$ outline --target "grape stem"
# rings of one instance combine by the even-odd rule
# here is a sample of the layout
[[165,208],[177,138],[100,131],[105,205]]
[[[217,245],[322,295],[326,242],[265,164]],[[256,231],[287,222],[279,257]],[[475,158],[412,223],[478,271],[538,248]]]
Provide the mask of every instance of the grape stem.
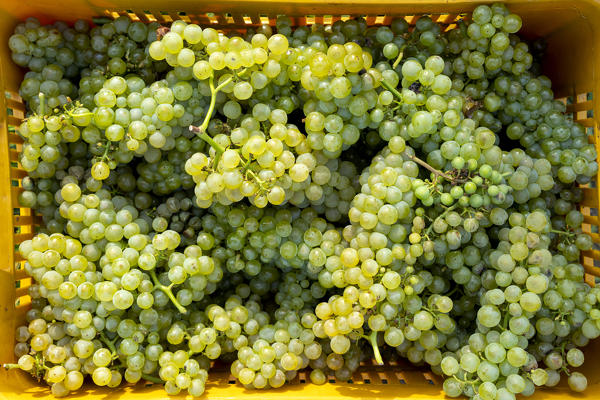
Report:
[[106,147],[102,156],[101,161],[103,161],[107,159],[108,157],[108,153],[110,148],[111,142],[112,141],[107,141],[106,146]]
[[195,133],[200,134],[198,136],[210,145],[215,151],[218,155],[222,154],[225,150],[222,146],[215,141],[206,132],[202,130],[202,126],[198,127],[194,126],[189,126],[189,130]]
[[405,155],[411,160],[424,167],[428,170],[436,175],[441,177],[451,182],[453,181],[453,178],[449,175],[445,173],[434,168],[426,162],[422,160],[414,155],[410,155],[405,152],[404,155]]
[[252,161],[251,160],[252,156],[253,155],[249,154],[248,159],[243,165],[242,168],[242,172],[244,172],[245,173],[249,168]]
[[459,285],[456,285],[451,291],[445,294],[445,296],[449,296],[448,297],[457,292],[459,288]]
[[[436,219],[439,218],[444,218],[449,212],[453,210],[457,207],[458,203],[456,203],[451,206],[447,208],[446,209],[443,213],[439,215]],[[433,228],[433,224],[431,224],[426,230],[424,234],[424,236],[428,236]]]
[[63,109],[64,113],[73,118],[76,116],[79,117],[92,116],[95,114],[92,112],[88,112],[84,113],[74,114],[74,111],[77,107],[82,106],[81,103],[77,102],[73,104],[69,98],[69,102],[63,105]]
[[39,115],[43,117],[45,113],[45,97],[44,93],[39,93],[39,102],[40,102],[38,111]]
[[147,374],[142,374],[142,379],[143,379],[150,382],[160,384],[165,383],[160,378]]
[[399,54],[394,62],[392,66],[392,69],[395,69],[399,64],[403,58],[403,53],[406,46],[402,46],[400,50]]
[[463,384],[472,385],[476,384],[479,380],[478,379],[472,380],[463,380],[459,378],[455,375],[452,376],[452,377],[459,382]]
[[[220,157],[225,150],[222,146],[215,142],[206,132],[207,129],[216,105],[216,97],[219,91],[220,91],[226,86],[233,81],[234,74],[215,87],[214,84],[214,78],[212,75],[209,79],[209,85],[211,92],[210,104],[203,122],[199,127],[191,125],[188,129],[195,133],[215,150],[216,154],[214,160],[214,167],[217,168]],[[237,74],[235,76],[239,77],[245,73],[248,69],[244,69]]]
[[113,355],[116,355],[117,351],[115,346],[113,342],[108,339],[102,331],[100,334],[100,338],[102,342],[107,345],[109,349]]
[[20,368],[19,364],[11,363],[7,363],[2,365],[3,367],[4,368],[9,370],[12,369],[20,369]]
[[563,365],[561,368],[561,371],[565,373],[565,375],[569,376],[569,377],[571,376],[571,372],[570,371],[567,367]]
[[255,172],[250,169],[249,168],[246,172],[246,174],[248,174],[258,183],[260,188],[263,190],[265,190],[264,184],[266,183],[260,179],[255,173]]
[[422,308],[430,313],[435,320],[438,320],[439,318],[438,313],[439,312],[428,307],[422,307]]
[[368,339],[372,347],[375,360],[378,365],[384,365],[377,342],[377,337],[378,331],[374,331],[369,335]]
[[381,81],[381,85],[391,92],[394,96],[401,100],[402,100],[402,96],[400,92],[395,88],[383,79]]
[[502,328],[505,330],[507,330],[508,326],[508,318],[510,314],[509,312],[506,312],[502,325]]
[[154,270],[150,270],[150,275],[154,283],[156,289],[163,291],[175,306],[181,314],[187,314],[187,309],[181,305],[174,295],[172,291],[170,286],[167,287],[160,283]]
[[570,236],[574,236],[575,234],[572,232],[558,230],[552,229],[550,231],[551,233],[562,234]]

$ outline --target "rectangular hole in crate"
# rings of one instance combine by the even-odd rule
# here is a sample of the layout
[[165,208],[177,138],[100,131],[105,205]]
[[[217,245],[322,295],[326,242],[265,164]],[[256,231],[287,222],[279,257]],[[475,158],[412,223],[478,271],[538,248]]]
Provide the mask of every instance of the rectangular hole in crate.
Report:
[[587,101],[588,99],[588,93],[590,92],[585,92],[587,93],[580,93],[576,95],[576,99],[575,99],[577,103],[581,103]]
[[15,303],[14,303],[16,308],[27,307],[30,305],[31,301],[31,297],[29,295],[26,295],[15,298]]
[[139,16],[133,11],[131,10],[127,10],[127,15],[131,21],[135,21],[136,22],[141,20]]
[[260,14],[259,17],[260,23],[263,24],[269,24],[269,18],[268,16],[264,14]]
[[218,19],[214,13],[206,13],[206,17],[207,17],[210,24],[218,24]]
[[162,22],[172,22],[173,20],[171,16],[170,16],[168,12],[164,11],[160,11],[160,17],[161,15]]
[[186,12],[180,12],[177,14],[180,19],[188,23],[192,22],[191,21],[190,17],[188,16]]
[[235,22],[231,13],[224,13],[225,21],[229,24],[234,24]]
[[409,25],[414,26],[416,22],[419,18],[419,16],[413,15],[408,15],[403,17],[405,18],[405,19]]
[[423,376],[427,382],[431,385],[435,385],[437,380],[435,376],[429,372],[428,373],[427,371],[423,373]]
[[404,376],[401,372],[395,371],[393,373],[396,377],[398,382],[401,384],[407,384],[406,380],[405,380]]
[[247,15],[243,15],[242,18],[245,24],[252,24],[252,20],[250,16]]
[[108,17],[114,19],[118,18],[120,16],[119,13],[106,9],[102,11],[103,14]]
[[452,24],[456,22],[458,16],[455,14],[440,14],[437,19],[437,22],[442,24],[447,25]]
[[157,20],[153,13],[149,11],[145,10],[144,9],[143,13],[147,21],[148,20],[149,22],[153,22],[157,21]]

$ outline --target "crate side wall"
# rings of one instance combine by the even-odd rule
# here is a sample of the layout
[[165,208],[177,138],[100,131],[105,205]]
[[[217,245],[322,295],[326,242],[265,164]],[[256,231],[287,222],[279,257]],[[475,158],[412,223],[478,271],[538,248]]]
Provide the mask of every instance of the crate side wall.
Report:
[[[273,23],[277,14],[293,14],[297,23],[325,22],[329,16],[333,18],[367,15],[372,24],[386,15],[411,15],[428,12],[453,16],[472,9],[479,1],[422,2],[397,0],[369,2],[345,1],[324,4],[301,1],[281,2],[229,1],[203,5],[180,0],[168,3],[169,9],[184,10],[184,14],[164,11],[166,3],[156,0],[129,3],[133,9],[122,10],[117,3],[98,1],[86,3],[70,0],[58,3],[44,0],[28,6],[12,0],[0,5],[0,74],[4,95],[0,96],[0,200],[0,216],[4,226],[0,238],[0,251],[6,254],[7,262],[0,264],[0,318],[5,321],[0,332],[0,361],[13,360],[14,326],[23,321],[28,299],[25,286],[31,282],[23,275],[21,259],[13,254],[14,245],[31,236],[35,222],[29,209],[17,208],[18,186],[23,175],[14,165],[21,140],[13,131],[23,114],[23,107],[18,96],[18,85],[23,74],[11,61],[6,41],[16,21],[30,15],[37,15],[47,22],[59,19],[74,20],[79,17],[128,15],[146,21],[155,19],[162,23],[181,17],[220,27],[236,25],[241,28],[267,21]],[[508,1],[510,8],[523,16],[527,29],[526,36],[531,36],[534,31],[546,37],[552,55],[547,59],[549,66],[546,73],[552,78],[557,95],[576,99],[567,109],[591,131],[592,139],[596,144],[598,104],[595,96],[600,94],[600,83],[597,78],[599,33],[594,21],[600,21],[599,5],[592,1],[549,1],[536,2],[524,1]],[[299,384],[267,392],[246,390],[239,386],[230,384],[229,373],[211,374],[207,388],[212,399],[229,399],[241,396],[256,399],[271,399],[284,397],[336,399],[347,397],[435,399],[442,397],[439,377],[423,378],[423,372],[409,370],[399,365],[382,368],[365,369],[368,385],[361,369],[357,377],[362,379],[359,384],[331,383],[321,386]],[[24,399],[50,396],[47,389],[20,373],[0,370],[0,398],[13,399],[18,396]],[[69,397],[75,399],[90,397],[113,399],[122,398],[133,399],[166,398],[161,388],[155,385],[151,387],[127,387],[120,393],[90,387]],[[587,392],[577,397],[597,398],[596,392],[600,387],[600,362],[591,356],[600,350],[600,342],[596,341],[586,349],[587,359],[583,369],[590,380]],[[598,193],[594,184],[585,189],[584,211],[586,224],[596,243],[600,243],[598,233]],[[583,262],[588,273],[599,275],[597,261],[600,254],[594,250],[585,254]],[[539,393],[537,398],[563,399],[572,393],[562,387]],[[384,377],[396,376],[398,383],[383,383]],[[336,16],[341,8],[347,14]],[[214,11],[215,15],[207,16],[206,11]]]

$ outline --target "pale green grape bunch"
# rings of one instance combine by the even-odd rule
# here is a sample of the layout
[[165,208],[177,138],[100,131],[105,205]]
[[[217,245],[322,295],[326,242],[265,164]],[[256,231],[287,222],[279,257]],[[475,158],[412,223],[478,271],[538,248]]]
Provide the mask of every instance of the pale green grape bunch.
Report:
[[600,336],[600,290],[589,285],[580,259],[595,247],[581,205],[586,191],[576,185],[589,184],[597,172],[596,151],[583,127],[572,121],[564,104],[555,100],[550,79],[540,74],[536,51],[517,36],[523,21],[501,4],[480,5],[449,29],[423,14],[411,27],[403,16],[372,28],[363,17],[294,28],[292,19],[279,15],[274,25],[248,26],[242,35],[178,20],[168,27],[121,18],[45,26],[32,18],[18,25],[8,43],[15,64],[27,68],[19,91],[29,110],[20,127],[19,165],[25,172],[18,197],[21,207],[30,207],[41,228],[18,246],[24,270],[33,280],[27,291],[32,303],[15,335],[15,363],[3,367],[23,370],[49,385],[56,398],[81,391],[85,382],[110,389],[141,382],[159,383],[168,395],[203,396],[212,363],[225,363],[236,380],[248,389],[276,389],[296,380],[303,369],[314,384],[350,381],[362,364],[407,360],[442,376],[445,395],[480,400],[509,400],[533,394],[538,386],[556,387],[564,371],[571,390],[585,391],[588,379],[576,369],[584,365],[583,347]]
[[[545,158],[560,170],[558,177],[561,182],[570,183],[576,181],[584,183],[597,173],[596,150],[588,144],[584,128],[566,117],[564,104],[553,100],[550,78],[542,75],[537,76],[532,70],[533,58],[527,43],[519,40],[515,33],[520,30],[522,23],[520,16],[511,13],[504,5],[498,4],[493,6],[481,5],[474,10],[472,22],[463,28],[447,32],[450,52],[457,56],[451,57],[453,86],[463,91],[473,110],[473,118],[497,132],[506,125],[506,134],[510,139],[517,140],[529,155],[536,158]],[[488,81],[493,91],[483,89]],[[469,47],[469,41],[473,42],[476,46]],[[466,84],[467,78],[471,83]]]
[[[293,184],[306,181],[312,169],[316,167],[315,157],[311,154],[299,155],[300,149],[306,148],[305,137],[293,124],[287,124],[287,114],[281,109],[270,110],[269,106],[259,103],[253,107],[253,114],[242,119],[240,126],[231,131],[231,136],[220,134],[211,139],[211,150],[208,155],[201,152],[195,154],[185,162],[186,172],[191,175],[196,183],[195,193],[198,204],[204,207],[210,206],[214,197],[222,204],[230,204],[241,200],[246,197],[251,198],[254,205],[264,207],[269,203],[277,205],[282,204],[286,199],[286,189],[291,189]],[[270,126],[267,133],[259,130],[262,121],[267,121]]]
[[[306,138],[294,124],[288,124],[285,112],[280,109],[271,110],[266,104],[259,103],[253,107],[252,116],[242,118],[240,126],[232,130],[230,137],[220,134],[214,137],[214,142],[208,156],[203,153],[196,153],[186,161],[185,167],[196,183],[195,193],[198,204],[204,207],[210,206],[215,198],[221,204],[230,204],[248,197],[257,207],[265,207],[268,203],[277,205],[288,202],[299,207],[306,203],[326,206],[322,212],[329,213],[335,222],[347,213],[349,202],[356,191],[356,170],[351,163],[340,163],[336,160],[330,161],[323,152],[311,152]],[[261,122],[269,126],[268,135],[259,130]]]
[[[581,345],[598,334],[594,323],[586,320],[586,314],[592,310],[592,303],[596,302],[596,289],[591,289],[582,282],[583,274],[581,265],[568,264],[562,255],[553,255],[548,249],[550,241],[547,235],[549,231],[548,219],[543,211],[538,210],[525,215],[515,213],[510,216],[510,228],[503,228],[499,233],[500,243],[490,254],[489,265],[496,270],[487,280],[495,275],[495,282],[484,284],[487,290],[480,299],[481,307],[477,312],[478,332],[469,337],[469,345],[446,357],[441,362],[441,372],[450,377],[443,383],[447,394],[453,396],[478,394],[483,398],[492,398],[502,391],[502,396],[513,398],[517,394],[531,394],[536,386],[557,384],[560,376],[556,369],[579,366],[583,361],[583,353],[574,346]],[[576,391],[584,390],[588,382],[583,375],[578,374],[569,379],[569,386]],[[561,314],[564,303],[578,309],[567,322]],[[557,339],[562,342],[561,348],[555,348]],[[542,370],[537,364],[543,362],[547,368]],[[577,300],[576,289],[579,285],[581,292]],[[485,358],[475,355],[484,352]],[[569,272],[561,272],[566,266]],[[527,268],[522,266],[525,259]]]
[[76,97],[79,78],[90,74],[91,69],[101,73],[106,68],[111,74],[124,75],[127,69],[140,75],[147,81],[155,81],[157,72],[164,70],[159,63],[153,62],[145,51],[147,44],[156,38],[157,22],[146,24],[139,22],[132,22],[126,17],[121,17],[116,20],[93,28],[85,20],[79,20],[71,27],[60,21],[53,24],[44,26],[35,18],[31,18],[15,27],[15,32],[8,41],[13,60],[19,65],[27,66],[30,70],[21,84],[20,93],[26,99],[31,110],[36,111],[39,106],[38,92],[44,93],[46,97],[46,104],[51,109],[70,103],[72,98]]

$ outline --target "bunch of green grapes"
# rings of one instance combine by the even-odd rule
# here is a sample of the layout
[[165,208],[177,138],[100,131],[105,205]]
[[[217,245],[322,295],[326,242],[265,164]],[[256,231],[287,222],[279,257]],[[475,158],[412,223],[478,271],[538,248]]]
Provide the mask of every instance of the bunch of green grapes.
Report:
[[540,74],[528,45],[517,36],[523,22],[502,4],[482,5],[449,29],[423,14],[411,28],[404,17],[370,29],[364,17],[296,28],[289,17],[278,17],[276,23],[229,34],[183,21],[174,21],[169,28],[118,18],[92,27],[84,21],[44,26],[32,18],[17,26],[8,43],[15,63],[28,69],[19,90],[29,110],[18,130],[23,140],[18,161],[26,173],[18,200],[42,219],[41,229],[18,246],[24,269],[32,279],[26,323],[16,329],[15,363],[4,367],[26,371],[49,384],[55,397],[80,390],[87,376],[95,385],[111,387],[143,381],[162,384],[168,395],[202,396],[212,362],[228,362],[231,374],[248,389],[279,388],[308,368],[312,383],[325,384],[331,376],[347,382],[363,362],[404,358],[444,377],[444,393],[479,400],[509,400],[533,393],[537,386],[556,386],[565,372],[572,390],[584,391],[587,377],[573,370],[585,362],[581,348],[600,335],[600,291],[588,285],[580,258],[594,246],[580,206],[585,192],[576,185],[590,183],[597,172],[596,152],[583,127],[573,121],[563,103],[554,100],[550,79]]
[[73,98],[77,97],[77,86],[79,79],[108,72],[113,75],[123,75],[127,72],[133,72],[141,76],[150,83],[156,80],[156,73],[164,71],[164,66],[152,60],[146,52],[147,44],[156,39],[156,29],[160,26],[156,22],[148,24],[140,22],[132,22],[126,17],[120,17],[113,21],[92,28],[85,20],[77,20],[72,28],[60,21],[52,25],[42,26],[36,18],[30,18],[24,23],[17,25],[14,33],[8,40],[14,62],[30,69],[20,86],[20,94],[28,103],[30,110],[37,110],[39,104],[38,93],[44,93],[47,98],[47,105],[52,109],[66,104]]
[[[565,183],[579,182],[586,183],[597,173],[596,150],[588,144],[585,129],[566,116],[564,103],[554,101],[550,78],[532,72],[533,57],[527,44],[514,35],[521,27],[522,23],[519,15],[511,14],[504,5],[498,4],[491,6],[478,6],[473,12],[472,22],[463,28],[448,32],[448,48],[455,57],[451,57],[447,66],[453,80],[453,88],[461,92],[474,119],[496,131],[506,127],[506,135],[509,139],[517,141],[531,157],[548,160],[559,172],[558,178]],[[463,83],[468,79],[470,83]]]

